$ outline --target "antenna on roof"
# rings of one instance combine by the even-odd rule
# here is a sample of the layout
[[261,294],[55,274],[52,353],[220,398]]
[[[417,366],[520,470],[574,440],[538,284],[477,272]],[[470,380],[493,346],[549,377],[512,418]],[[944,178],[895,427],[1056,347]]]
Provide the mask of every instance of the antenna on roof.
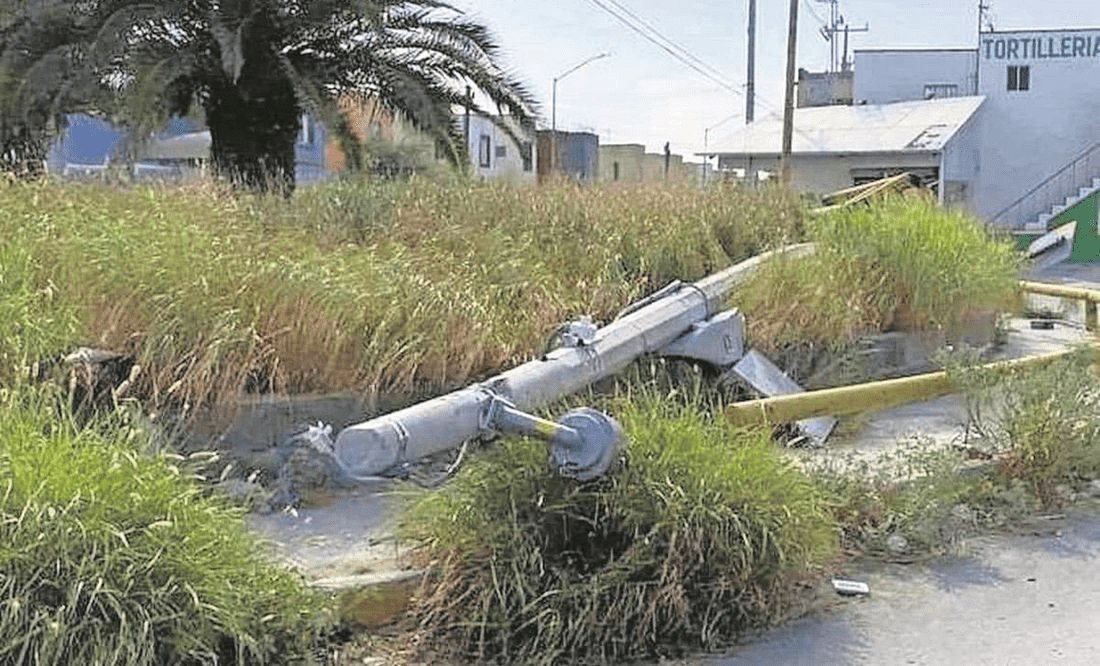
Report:
[[[850,32],[869,32],[869,27],[868,23],[861,28],[852,28],[840,13],[839,6],[839,0],[816,0],[820,3],[830,4],[830,12],[828,24],[821,27],[820,31],[823,37],[830,45],[830,53],[829,72],[843,71],[847,71],[850,67],[850,62],[848,58],[848,41]],[[838,33],[844,33],[843,48],[838,48]]]
[[993,32],[994,28],[993,19],[990,10],[992,6],[980,0],[979,0],[978,7],[978,31],[981,35],[983,23],[986,28],[986,32]]

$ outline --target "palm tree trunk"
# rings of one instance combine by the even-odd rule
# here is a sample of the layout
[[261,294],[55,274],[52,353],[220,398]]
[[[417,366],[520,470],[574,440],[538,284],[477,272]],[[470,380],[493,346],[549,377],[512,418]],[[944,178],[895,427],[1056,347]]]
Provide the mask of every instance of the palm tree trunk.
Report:
[[223,76],[211,86],[210,94],[204,105],[212,140],[211,156],[215,173],[235,184],[259,192],[273,191],[289,197],[295,188],[295,144],[299,129],[300,113],[292,85],[286,78],[270,70],[274,67],[270,62],[252,68],[247,64],[235,84],[228,76]]

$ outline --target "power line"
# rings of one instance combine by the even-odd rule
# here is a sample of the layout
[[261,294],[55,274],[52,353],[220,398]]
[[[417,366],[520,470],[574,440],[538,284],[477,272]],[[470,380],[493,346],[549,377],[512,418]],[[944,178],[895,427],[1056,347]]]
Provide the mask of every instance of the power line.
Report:
[[[698,58],[685,48],[663,34],[649,22],[627,7],[619,0],[588,0],[613,17],[628,28],[660,48],[682,63],[725,89],[738,95],[744,96],[745,84],[736,85],[732,83],[717,69]],[[794,132],[805,138],[811,145],[822,147],[820,143],[810,134],[795,127]],[[755,96],[773,115],[777,114],[776,107],[756,91]]]
[[620,9],[656,36],[674,48],[685,57],[712,73],[719,78],[728,81],[724,73],[720,70],[703,61],[686,48],[674,40],[664,35],[648,21],[634,12],[628,7],[618,0],[605,0]]
[[[592,3],[616,19],[630,29],[663,50],[682,63],[708,79],[735,94],[744,95],[743,91],[723,76],[714,68],[706,64],[677,45],[651,26],[647,29],[643,26],[648,26],[647,22],[641,21],[641,27],[628,17],[634,14],[614,0],[588,0]],[[618,11],[607,3],[613,2]]]

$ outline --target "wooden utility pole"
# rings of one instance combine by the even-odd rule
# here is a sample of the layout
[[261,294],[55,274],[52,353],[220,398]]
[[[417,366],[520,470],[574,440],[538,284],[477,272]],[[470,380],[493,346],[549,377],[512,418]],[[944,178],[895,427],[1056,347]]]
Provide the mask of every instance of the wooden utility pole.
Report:
[[790,185],[791,167],[790,162],[792,146],[793,128],[793,119],[795,103],[794,93],[795,79],[798,0],[791,0],[790,5],[785,98],[784,116],[782,134],[782,149],[780,161],[780,181],[785,186]]
[[755,45],[756,23],[756,0],[749,0],[748,17],[748,42],[746,89],[746,105],[745,120],[746,124],[751,123],[754,119],[755,75]]

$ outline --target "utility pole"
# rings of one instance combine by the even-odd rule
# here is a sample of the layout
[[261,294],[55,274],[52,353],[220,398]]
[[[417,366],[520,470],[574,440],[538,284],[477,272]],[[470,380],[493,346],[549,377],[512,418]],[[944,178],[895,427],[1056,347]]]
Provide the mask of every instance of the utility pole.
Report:
[[[981,50],[981,36],[983,24],[986,17],[986,13],[992,6],[986,3],[982,0],[978,0],[978,18],[976,52],[975,64],[974,85],[973,94],[978,96],[980,88],[980,72]],[[988,26],[990,31],[992,31],[991,21]]]
[[[849,67],[848,55],[848,46],[849,32],[868,32],[870,26],[866,24],[861,28],[852,28],[840,13],[839,6],[839,0],[816,0],[820,2],[830,4],[829,25],[822,26],[820,32],[824,39],[830,43],[830,62],[828,71],[831,73],[839,71],[847,71]],[[838,36],[842,31],[844,35],[843,45],[842,49],[838,48]]]
[[746,104],[745,121],[747,125],[754,120],[755,74],[755,45],[756,23],[756,0],[749,0],[748,17],[748,44],[746,90]]
[[796,61],[796,48],[798,0],[791,0],[789,12],[789,23],[784,112],[782,134],[782,149],[780,161],[780,181],[785,187],[790,185],[791,167],[790,162],[792,146],[794,105],[795,106],[794,92]]

